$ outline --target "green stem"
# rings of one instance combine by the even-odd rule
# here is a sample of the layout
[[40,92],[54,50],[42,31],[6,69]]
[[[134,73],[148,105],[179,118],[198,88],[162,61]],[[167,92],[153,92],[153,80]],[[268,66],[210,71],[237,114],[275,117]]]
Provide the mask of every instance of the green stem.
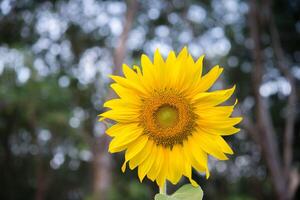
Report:
[[166,182],[160,187],[159,188],[159,193],[162,194],[167,194],[167,187],[166,189],[167,185]]

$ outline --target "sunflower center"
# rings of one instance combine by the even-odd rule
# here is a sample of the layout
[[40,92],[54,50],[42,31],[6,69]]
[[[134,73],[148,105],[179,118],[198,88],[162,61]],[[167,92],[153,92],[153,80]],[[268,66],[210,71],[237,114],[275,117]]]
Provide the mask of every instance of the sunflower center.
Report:
[[196,116],[193,112],[192,106],[190,105],[188,101],[179,94],[172,90],[164,90],[162,91],[157,91],[149,98],[144,100],[144,107],[141,113],[141,124],[144,128],[145,132],[149,137],[155,141],[157,145],[161,145],[166,146],[172,148],[176,144],[182,144],[185,139],[190,135],[191,135],[195,127],[195,120]]
[[163,105],[157,109],[157,110],[154,114],[158,125],[163,128],[165,128],[174,127],[174,126],[178,121],[178,111],[176,107],[169,105],[165,104],[167,105]]

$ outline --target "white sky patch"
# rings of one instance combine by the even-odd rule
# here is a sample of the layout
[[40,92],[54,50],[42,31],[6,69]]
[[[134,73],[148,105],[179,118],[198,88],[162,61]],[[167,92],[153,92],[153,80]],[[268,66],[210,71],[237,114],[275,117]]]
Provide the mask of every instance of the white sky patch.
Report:
[[41,129],[38,133],[38,142],[42,144],[45,144],[46,143],[50,140],[52,136],[50,131],[46,129]]
[[193,42],[191,42],[188,46],[189,51],[194,58],[197,58],[204,53],[203,49],[200,45],[196,44]]
[[69,86],[70,82],[70,78],[67,76],[61,76],[58,80],[59,86],[63,88],[65,88]]
[[51,168],[56,169],[57,169],[64,163],[65,159],[65,157],[63,153],[61,152],[57,152],[59,153],[55,153],[55,154],[51,161],[50,160],[50,164]]
[[168,16],[168,21],[172,24],[174,25],[175,24],[180,22],[181,20],[180,16],[176,13],[170,13]]
[[125,13],[126,9],[126,4],[123,2],[108,2],[107,6],[107,10],[109,14],[114,15],[123,15]]
[[31,73],[30,69],[26,67],[22,67],[18,69],[17,72],[17,78],[18,82],[22,84],[27,82],[30,77]]
[[169,26],[161,25],[155,28],[155,34],[159,37],[163,37],[161,38],[169,36],[170,32],[169,28],[167,27]]
[[46,38],[42,37],[38,39],[36,43],[32,46],[32,49],[35,54],[39,53],[44,50],[48,49],[52,43],[52,41],[48,38]]
[[146,31],[145,30],[142,26],[140,26],[136,28],[131,31],[130,32],[127,43],[128,48],[132,50],[136,49],[141,48],[145,40]]
[[186,31],[182,31],[179,35],[178,40],[183,44],[189,43],[192,39],[193,37],[193,32],[190,30],[184,30]]
[[53,40],[57,40],[63,35],[66,30],[68,26],[67,22],[63,19],[57,14],[49,12],[50,11],[41,10],[37,15],[36,31],[41,35],[44,36],[49,37]]
[[82,3],[83,14],[88,17],[92,17],[96,15],[96,14],[100,12],[100,10],[101,10],[99,6],[95,1],[96,0],[84,0],[80,3]]
[[79,64],[76,75],[81,83],[86,84],[90,83],[94,81],[98,70],[99,70],[101,59],[102,51],[99,47],[95,47],[93,48],[87,49],[83,54],[80,59]]
[[1,59],[0,61],[0,75],[3,73],[4,69],[4,63]]
[[248,96],[248,98],[247,96],[243,102],[242,101],[242,106],[245,111],[248,111],[252,109],[255,103],[254,98],[250,96]]
[[246,3],[235,0],[213,0],[212,2],[212,6],[214,11],[219,19],[220,19],[226,24],[230,24],[242,22],[245,14],[247,13],[249,9],[247,4]]
[[259,89],[260,94],[264,97],[268,97],[275,94],[279,93],[285,96],[288,96],[291,92],[291,86],[288,81],[284,78],[282,77],[280,77],[274,80],[268,81],[262,84]]
[[238,57],[234,56],[230,56],[227,61],[228,65],[231,67],[237,67],[239,63]]
[[69,40],[65,40],[61,42],[60,45],[61,51],[60,49],[60,54],[61,58],[65,61],[71,61],[74,57],[71,47],[71,44]]
[[11,1],[9,0],[5,0],[1,2],[0,5],[0,10],[3,15],[5,15],[9,14],[9,11],[10,13],[12,7],[11,5]]
[[70,158],[75,159],[79,158],[78,157],[79,151],[80,150],[73,146],[68,146],[67,150],[67,154]]
[[93,156],[91,152],[92,151],[86,150],[81,150],[79,154],[80,159],[84,161],[91,161],[92,160]]
[[201,37],[200,35],[199,41],[200,45],[205,49],[205,53],[209,59],[210,58],[221,57],[227,55],[230,49],[231,49],[231,45],[229,41],[225,36],[223,29],[220,27],[216,27],[206,31]]
[[294,76],[296,78],[300,80],[300,67],[298,66],[293,66],[292,69],[292,73]]
[[[165,58],[172,49],[172,47],[167,43],[163,41],[155,40],[151,40],[153,41],[150,41],[146,44],[144,48],[144,52],[147,52],[149,56],[150,55],[154,55],[153,54],[157,48],[160,52]],[[150,48],[150,53],[149,51]]]
[[112,72],[112,68],[111,66],[112,66],[111,62],[109,62],[108,58],[106,59],[104,59],[99,62],[99,71],[101,76],[101,80],[105,83],[108,83],[112,80],[108,77],[114,72]]
[[251,162],[251,160],[249,156],[247,155],[243,155],[245,156],[238,156],[235,160],[235,164],[240,168],[242,168],[249,165],[249,162]]
[[226,171],[227,167],[225,163],[223,162],[217,162],[216,165],[216,170],[220,173],[222,173]]
[[119,18],[113,17],[109,22],[109,26],[111,31],[113,35],[117,36],[121,34],[123,29],[123,26],[121,20]]
[[69,125],[73,128],[78,128],[80,125],[80,120],[79,119],[75,117],[71,117],[69,121]]
[[199,24],[202,23],[206,16],[206,12],[201,6],[197,5],[191,5],[188,10],[187,14],[187,18],[191,21]]
[[27,82],[30,77],[31,73],[31,70],[26,66],[25,65],[25,59],[24,61],[25,56],[24,53],[16,49],[12,49],[5,47],[0,47],[0,59],[1,57],[0,64],[0,76],[3,72],[5,67],[10,68],[14,70],[17,76],[17,82],[21,84],[23,84]]
[[160,10],[156,8],[151,8],[147,11],[149,12],[147,13],[149,18],[152,20],[155,20],[159,18],[160,14]]
[[[122,24],[124,19],[124,15],[126,10],[126,4],[123,2],[102,2],[95,0],[70,0],[70,1],[62,3],[59,12],[63,19],[68,22],[70,21],[75,24],[82,28],[83,32],[89,33],[96,30],[101,34],[99,35],[105,36],[111,33],[115,36],[119,36],[123,30],[123,26]],[[109,29],[107,30],[106,24]]]
[[48,67],[42,58],[36,58],[34,61],[33,65],[35,69],[41,77],[42,76],[47,76],[50,72],[50,71]]
[[106,125],[102,122],[98,123],[95,123],[94,128],[94,136],[98,137],[103,135],[104,134],[106,129]]
[[95,20],[97,26],[100,26],[98,27],[106,25],[109,21],[109,17],[107,13],[103,12],[101,12],[101,14],[100,12],[96,18],[96,22]]
[[73,112],[73,116],[71,117],[69,121],[69,125],[73,128],[78,128],[83,120],[87,117],[87,115],[84,110],[80,107],[75,107],[77,108],[74,108]]

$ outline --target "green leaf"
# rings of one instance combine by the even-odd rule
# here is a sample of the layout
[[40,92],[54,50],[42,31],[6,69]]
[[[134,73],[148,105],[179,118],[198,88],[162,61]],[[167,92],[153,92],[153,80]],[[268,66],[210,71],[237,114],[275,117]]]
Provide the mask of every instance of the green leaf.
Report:
[[163,194],[156,194],[155,196],[155,200],[172,200],[174,199],[170,196]]
[[173,194],[170,196],[163,194],[156,194],[155,196],[155,200],[202,200],[203,196],[203,192],[200,186],[198,187],[194,187],[190,184],[186,184],[180,188]]

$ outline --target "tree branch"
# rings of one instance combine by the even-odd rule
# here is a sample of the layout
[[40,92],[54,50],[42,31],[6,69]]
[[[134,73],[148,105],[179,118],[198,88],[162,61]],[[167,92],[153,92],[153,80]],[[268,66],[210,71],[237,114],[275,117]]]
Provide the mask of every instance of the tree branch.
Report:
[[294,135],[294,126],[296,119],[296,107],[297,99],[295,81],[293,75],[288,67],[288,63],[286,59],[282,48],[279,33],[275,21],[274,17],[271,10],[271,1],[267,0],[267,8],[268,12],[269,26],[272,42],[272,44],[278,68],[285,77],[289,83],[291,87],[291,92],[288,98],[287,107],[287,112],[285,124],[284,139],[283,155],[284,161],[284,171],[287,178],[291,169],[291,165],[293,156],[293,151],[292,149],[293,145],[292,143]]
[[259,89],[262,82],[263,70],[263,58],[261,50],[260,37],[259,19],[258,14],[258,9],[256,0],[251,0],[250,4],[249,23],[250,29],[250,33],[254,46],[252,52],[255,64],[253,68],[252,75],[252,81],[254,92],[255,102],[256,100],[255,108],[255,112],[258,130],[259,131],[260,143],[264,157],[271,174],[272,180],[277,197],[281,200],[286,199],[285,194],[285,185],[282,181],[283,176],[279,159],[278,146],[275,139],[275,132],[270,115],[269,111],[267,107],[266,103],[259,93]]
[[[299,181],[293,181],[296,179],[291,179],[290,173],[292,173],[293,146],[294,131],[294,127],[296,119],[296,107],[297,101],[296,86],[294,77],[291,72],[288,66],[289,65],[284,53],[281,43],[278,29],[277,28],[274,17],[272,13],[272,0],[265,0],[266,20],[269,25],[269,29],[271,37],[271,42],[274,52],[276,59],[277,66],[289,83],[291,87],[291,92],[288,98],[287,105],[286,110],[287,108],[287,112],[285,123],[285,128],[283,138],[284,138],[283,147],[284,174],[289,188],[294,187],[295,183],[299,184]],[[293,192],[289,193],[289,198],[292,198]],[[292,189],[288,191],[293,191]]]
[[127,39],[133,23],[135,14],[136,14],[138,6],[138,4],[137,0],[128,0],[128,7],[127,9],[125,23],[123,31],[119,39],[117,46],[115,50],[114,57],[114,66],[113,74],[121,74],[122,64],[125,58],[125,53],[127,49],[126,46]]
[[248,118],[246,114],[242,114],[243,118],[242,123],[241,121],[241,126],[246,130],[257,144],[260,144],[261,142],[259,136],[259,132],[257,128],[256,124],[254,124],[252,120],[249,118]]
[[[106,193],[111,183],[111,175],[110,171],[111,167],[111,156],[107,152],[108,146],[110,139],[104,134],[100,137],[96,138],[94,149],[94,195],[95,199],[106,199]],[[114,65],[113,74],[120,75],[122,71],[122,64],[124,60],[126,51],[126,45],[127,39],[133,23],[135,14],[136,14],[138,5],[138,0],[128,0],[128,5],[126,13],[125,23],[123,31],[121,34],[114,53],[114,59],[113,57]],[[109,91],[105,99],[106,101],[115,97],[115,94],[113,90],[109,90]]]

